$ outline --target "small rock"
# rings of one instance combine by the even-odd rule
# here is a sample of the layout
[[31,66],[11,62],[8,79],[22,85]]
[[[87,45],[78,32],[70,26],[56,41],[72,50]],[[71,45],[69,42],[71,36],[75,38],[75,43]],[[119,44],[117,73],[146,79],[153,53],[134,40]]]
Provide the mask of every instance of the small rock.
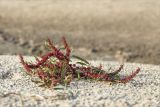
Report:
[[1,42],[5,40],[4,39],[1,33],[0,36],[0,40]]
[[15,80],[21,79],[23,77],[18,73],[14,73],[12,79]]
[[79,48],[78,51],[88,54],[92,53],[91,52],[91,50],[86,48]]
[[94,48],[92,48],[91,52],[96,53],[99,51],[98,49]]
[[3,72],[1,71],[0,75],[0,79],[6,79],[9,75],[11,73],[7,72]]
[[29,44],[31,48],[32,47],[34,46],[34,41],[33,40],[29,40]]
[[6,39],[4,36],[4,35],[3,31],[0,31],[0,41],[5,41]]
[[29,49],[29,53],[32,54],[36,52],[37,50],[37,48],[36,47],[32,47]]
[[17,44],[18,42],[18,41],[15,37],[11,37],[9,38],[8,38],[7,42],[9,42],[13,44]]
[[23,46],[28,46],[29,45],[28,41],[25,40],[21,38],[19,40],[19,45],[25,47]]
[[118,50],[115,55],[115,57],[118,61],[122,63],[126,62],[128,58],[128,54],[126,52],[119,50]]

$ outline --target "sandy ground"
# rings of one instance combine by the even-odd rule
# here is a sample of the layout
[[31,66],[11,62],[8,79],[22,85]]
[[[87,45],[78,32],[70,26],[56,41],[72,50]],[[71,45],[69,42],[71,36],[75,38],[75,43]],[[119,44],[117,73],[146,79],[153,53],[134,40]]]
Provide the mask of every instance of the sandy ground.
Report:
[[[34,78],[25,74],[21,64],[17,56],[8,56],[0,56],[0,106],[3,107],[58,107],[56,106],[65,107],[107,107],[105,106],[114,107],[159,107],[160,103],[159,98],[160,100],[160,66],[149,65],[130,63],[125,63],[125,66],[120,75],[126,74],[125,75],[129,74],[138,67],[142,68],[140,72],[133,80],[126,84],[114,84],[110,85],[106,82],[91,81],[83,80],[75,80],[71,82],[70,87],[64,90],[57,90],[49,89],[41,87],[38,87],[38,85],[31,81]],[[97,65],[97,66],[101,63],[104,67],[107,71],[109,68],[115,69],[120,66],[117,62],[105,61],[90,61],[93,65]],[[26,60],[32,60],[33,62],[33,57],[25,57]]]
[[85,58],[90,59],[109,60],[113,60],[134,62],[145,63],[160,64],[160,24],[160,1],[156,0],[84,0],[28,0],[1,0],[0,3],[0,54],[16,54],[20,53],[28,55],[44,53],[44,47],[40,46],[48,37],[50,38],[60,45],[59,40],[62,36],[66,37],[73,49],[73,53],[80,55]]

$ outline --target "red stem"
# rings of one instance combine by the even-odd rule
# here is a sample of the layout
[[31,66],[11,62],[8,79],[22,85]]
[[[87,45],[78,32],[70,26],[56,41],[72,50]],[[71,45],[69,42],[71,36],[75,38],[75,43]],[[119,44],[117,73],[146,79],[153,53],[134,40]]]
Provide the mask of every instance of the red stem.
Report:
[[130,81],[130,80],[136,76],[136,74],[138,74],[140,70],[140,68],[137,69],[137,70],[130,75],[125,77],[119,81],[123,82],[121,83],[126,83]]

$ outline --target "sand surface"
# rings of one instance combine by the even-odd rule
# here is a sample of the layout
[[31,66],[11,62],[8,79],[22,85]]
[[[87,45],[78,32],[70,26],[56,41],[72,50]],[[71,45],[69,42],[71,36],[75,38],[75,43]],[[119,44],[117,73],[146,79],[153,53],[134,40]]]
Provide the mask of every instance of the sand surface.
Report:
[[[55,107],[59,106],[70,107],[97,107],[107,107],[105,106],[114,107],[159,107],[160,105],[160,66],[150,65],[131,63],[125,63],[125,67],[122,71],[122,74],[129,74],[138,67],[140,67],[141,71],[133,80],[126,84],[117,84],[109,85],[109,83],[103,82],[96,82],[84,80],[74,80],[67,89],[63,90],[56,90],[43,88],[39,86],[30,80],[34,78],[32,78],[24,73],[24,72],[17,56],[10,56],[4,55],[0,57],[0,107],[8,107],[6,106],[14,107]],[[106,70],[110,67],[114,69],[118,68],[120,63],[108,61],[90,61],[93,65],[97,65],[102,64]],[[28,60],[33,60],[33,57],[24,57]]]
[[79,54],[84,57],[91,60],[121,60],[140,63],[160,64],[160,24],[160,0],[84,0],[18,0],[0,0],[0,54],[13,54],[20,53],[28,55],[37,55],[41,53],[45,53],[45,50],[43,46],[41,46],[48,37],[52,39],[56,43],[60,45],[59,39],[63,36],[65,36],[74,50],[74,53]]

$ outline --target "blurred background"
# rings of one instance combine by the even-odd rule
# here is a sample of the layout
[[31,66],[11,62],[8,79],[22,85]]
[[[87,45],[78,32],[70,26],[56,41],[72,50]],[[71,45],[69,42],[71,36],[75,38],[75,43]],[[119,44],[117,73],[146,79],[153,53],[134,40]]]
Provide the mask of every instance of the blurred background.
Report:
[[43,44],[47,38],[52,39],[57,46],[61,46],[60,40],[62,36],[65,36],[72,49],[73,53],[87,59],[92,60],[111,60],[123,62],[127,61],[128,62],[146,63],[153,64],[160,64],[160,0],[0,0],[0,55],[14,55],[20,53],[24,55],[35,55],[44,54],[47,52]]

